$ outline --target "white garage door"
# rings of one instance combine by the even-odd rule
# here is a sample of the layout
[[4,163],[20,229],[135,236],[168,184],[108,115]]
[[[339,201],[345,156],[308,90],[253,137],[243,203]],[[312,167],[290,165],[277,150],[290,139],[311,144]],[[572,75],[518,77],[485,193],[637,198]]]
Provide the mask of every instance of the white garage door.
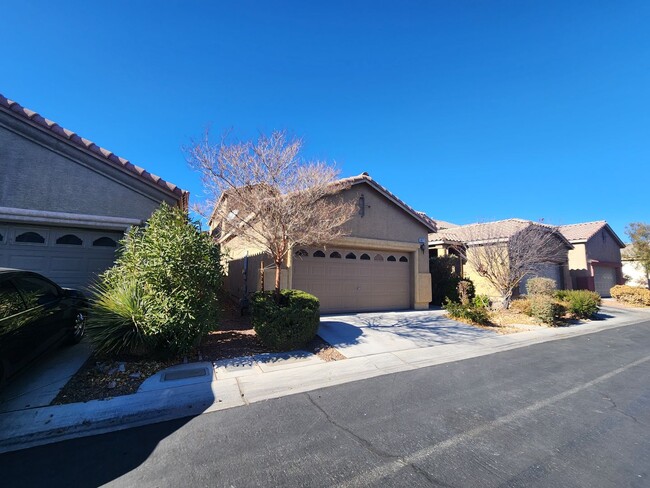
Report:
[[595,291],[603,297],[611,297],[610,290],[616,284],[616,272],[615,268],[595,266],[594,269],[594,281]]
[[343,249],[305,249],[297,250],[293,263],[293,288],[306,291],[318,297],[321,303],[321,312],[327,312],[373,311],[410,308],[411,298],[411,256],[405,253],[398,253]]
[[554,280],[556,284],[556,289],[562,289],[561,266],[556,264],[543,264],[538,266],[536,272],[524,278],[520,284],[519,290],[522,295],[527,293],[526,287],[527,281],[531,278],[536,277],[540,277],[549,278]]
[[117,243],[123,236],[121,232],[54,227],[13,225],[0,224],[0,267],[23,269],[38,272],[64,287],[84,288],[91,284],[97,275],[112,265]]

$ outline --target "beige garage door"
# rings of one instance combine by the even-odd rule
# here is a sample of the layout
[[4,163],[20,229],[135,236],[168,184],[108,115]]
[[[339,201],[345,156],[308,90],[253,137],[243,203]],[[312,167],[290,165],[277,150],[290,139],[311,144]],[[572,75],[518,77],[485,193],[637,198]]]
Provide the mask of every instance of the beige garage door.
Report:
[[123,237],[123,233],[110,230],[105,231],[85,229],[11,224],[0,224],[0,267],[23,269],[40,273],[62,286],[82,289],[91,284],[98,275],[113,264],[118,241]]
[[397,309],[406,309],[410,307],[411,287],[411,256],[405,253],[397,253],[344,249],[318,249],[307,248],[296,251],[293,263],[293,288],[306,291],[318,297],[321,303],[321,313],[342,312],[375,311]]
[[616,271],[614,268],[595,266],[594,269],[594,281],[595,291],[603,297],[611,297],[610,289],[616,285]]

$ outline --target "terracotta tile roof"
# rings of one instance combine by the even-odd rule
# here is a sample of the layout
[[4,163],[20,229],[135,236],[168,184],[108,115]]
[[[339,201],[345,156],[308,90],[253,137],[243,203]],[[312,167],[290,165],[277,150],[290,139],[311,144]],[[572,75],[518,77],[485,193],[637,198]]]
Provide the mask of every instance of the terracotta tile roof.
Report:
[[[444,241],[448,241],[469,243],[481,241],[501,241],[506,240],[518,232],[532,224],[538,226],[547,228],[551,230],[557,229],[557,227],[537,222],[515,218],[491,222],[470,224],[442,230],[436,233],[429,234],[429,242]],[[571,247],[567,241],[567,246]]]
[[16,102],[7,98],[0,94],[0,108],[4,108],[8,112],[56,135],[66,140],[79,148],[89,151],[99,158],[107,163],[124,169],[139,178],[156,185],[178,196],[180,201],[187,205],[188,193],[172,183],[168,182],[156,175],[148,172],[144,169],[133,164],[129,161],[114,154],[110,151],[97,145],[93,142],[80,136],[72,131],[62,127],[54,122],[43,117],[37,113],[20,105]]
[[429,230],[434,231],[436,230],[435,222],[425,215],[415,210],[384,187],[371,178],[367,171],[361,174],[356,176],[341,179],[336,181],[335,184],[348,184],[352,186],[364,182],[369,184],[408,213],[412,215],[417,220],[426,226]]
[[611,228],[606,221],[602,220],[603,221],[597,221],[573,224],[560,226],[559,229],[563,236],[570,242],[585,242],[595,235],[602,229],[607,229],[618,243],[622,249],[625,245]]

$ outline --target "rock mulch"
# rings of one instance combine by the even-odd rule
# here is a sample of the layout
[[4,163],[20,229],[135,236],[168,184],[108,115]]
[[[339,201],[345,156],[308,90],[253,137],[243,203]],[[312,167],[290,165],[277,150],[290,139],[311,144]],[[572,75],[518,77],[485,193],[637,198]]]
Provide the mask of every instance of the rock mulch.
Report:
[[[145,360],[136,356],[123,355],[109,359],[93,354],[65,386],[53,401],[53,405],[103,399],[135,393],[144,380],[162,369],[185,362],[204,361],[214,361],[271,352],[259,339],[252,328],[249,317],[242,317],[231,309],[225,312],[221,330],[209,333],[189,356],[165,361]],[[314,353],[325,361],[333,361],[345,359],[344,355],[317,336],[304,349]]]

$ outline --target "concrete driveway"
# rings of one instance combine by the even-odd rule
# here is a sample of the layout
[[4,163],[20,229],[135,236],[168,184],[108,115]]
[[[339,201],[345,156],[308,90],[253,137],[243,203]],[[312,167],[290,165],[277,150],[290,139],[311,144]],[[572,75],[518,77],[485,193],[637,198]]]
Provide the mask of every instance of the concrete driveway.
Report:
[[328,315],[321,317],[318,334],[348,358],[388,352],[446,344],[453,344],[470,342],[483,337],[495,335],[497,333],[454,321],[444,317],[445,310],[429,310],[425,311],[408,311],[363,313],[344,315]]

